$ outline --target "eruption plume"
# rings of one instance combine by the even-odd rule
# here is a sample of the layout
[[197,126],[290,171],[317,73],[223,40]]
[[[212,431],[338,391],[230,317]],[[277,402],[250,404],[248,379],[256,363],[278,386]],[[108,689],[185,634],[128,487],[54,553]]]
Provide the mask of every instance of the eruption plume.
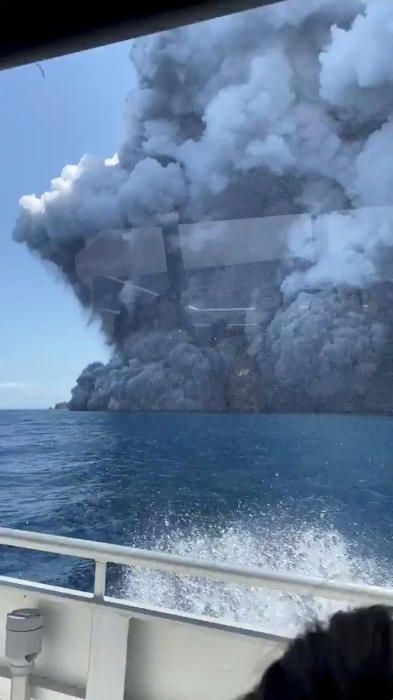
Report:
[[101,319],[104,333],[113,347],[113,359],[105,366],[95,362],[83,371],[73,392],[70,407],[80,409],[272,410],[393,411],[393,209],[393,159],[390,152],[393,136],[393,3],[389,0],[289,0],[278,4],[136,40],[130,54],[137,81],[127,102],[124,139],[116,155],[105,160],[84,156],[77,165],[67,165],[45,194],[22,196],[14,237],[60,269],[81,301]]

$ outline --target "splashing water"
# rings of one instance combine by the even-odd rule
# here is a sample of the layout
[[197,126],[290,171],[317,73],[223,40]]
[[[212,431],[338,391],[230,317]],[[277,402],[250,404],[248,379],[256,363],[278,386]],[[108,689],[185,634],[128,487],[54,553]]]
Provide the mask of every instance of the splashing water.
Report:
[[[222,528],[219,532],[209,528],[205,531],[195,531],[185,536],[180,532],[160,536],[153,548],[196,559],[230,563],[247,566],[255,566],[278,572],[294,572],[312,577],[318,577],[332,581],[366,583],[390,586],[393,581],[393,570],[388,564],[356,552],[354,547],[337,530],[297,525],[280,525],[279,519],[271,519],[269,523],[261,521],[253,524],[252,530],[247,528],[247,523],[235,524]],[[324,620],[337,610],[349,607],[346,603],[331,600],[309,599],[301,596],[232,584],[228,584],[191,577],[155,572],[136,567],[124,570],[121,585],[121,595],[141,604],[145,604],[242,623],[266,631],[286,635],[296,634],[306,623],[316,619]]]

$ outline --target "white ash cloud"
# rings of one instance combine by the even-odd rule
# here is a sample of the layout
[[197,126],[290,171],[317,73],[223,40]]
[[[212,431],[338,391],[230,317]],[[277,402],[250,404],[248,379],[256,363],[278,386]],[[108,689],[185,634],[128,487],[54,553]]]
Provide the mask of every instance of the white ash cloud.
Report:
[[[270,297],[282,305],[266,310],[261,300],[252,318],[259,341],[254,347],[263,347],[279,385],[291,385],[294,367],[305,387],[307,373],[315,375],[309,395],[326,395],[325,383],[330,372],[338,379],[341,370],[347,386],[348,366],[356,366],[355,378],[361,394],[380,365],[386,365],[385,347],[390,335],[391,318],[352,310],[347,298],[336,298],[337,287],[369,288],[392,281],[390,260],[393,243],[393,160],[390,153],[393,135],[393,2],[386,0],[289,0],[271,6],[134,41],[130,54],[136,85],[127,101],[124,139],[117,156],[104,160],[84,156],[78,165],[67,165],[46,194],[23,196],[14,237],[59,266],[85,304],[90,302],[75,268],[75,256],[100,232],[141,226],[310,213],[307,226],[301,217],[288,232],[288,248],[297,263],[281,272]],[[210,377],[221,357],[196,348],[194,337],[180,340],[191,367],[204,366],[204,377]],[[142,386],[163,387],[164,357],[136,371]],[[112,335],[119,362],[130,362],[130,320]],[[136,365],[109,369],[115,387],[136,385],[133,375]],[[180,397],[173,388],[174,406],[186,406],[195,377],[188,380],[185,365],[178,386],[190,382],[187,393]],[[137,300],[131,290],[121,292],[119,301],[133,318]],[[106,406],[114,397],[108,377],[96,381]],[[215,404],[200,397],[189,399],[201,408]],[[188,282],[203,289],[203,280]],[[257,283],[252,298],[260,299]],[[259,363],[263,376],[267,363]],[[175,377],[173,363],[168,376]],[[148,333],[164,330],[149,327]],[[152,406],[161,402],[151,397]],[[186,289],[183,298],[191,301]]]

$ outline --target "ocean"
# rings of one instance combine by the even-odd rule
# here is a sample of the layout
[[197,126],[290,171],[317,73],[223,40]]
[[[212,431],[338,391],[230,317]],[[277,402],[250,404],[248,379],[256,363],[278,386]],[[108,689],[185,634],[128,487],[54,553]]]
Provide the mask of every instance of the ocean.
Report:
[[[393,418],[309,415],[236,415],[77,413],[62,411],[0,411],[0,522],[2,526],[119,543],[174,552],[195,557],[292,571],[344,581],[393,585]],[[239,621],[259,627],[296,628],[308,617],[329,614],[336,603],[309,603],[296,597],[133,569],[109,568],[109,592],[138,601]],[[0,563],[0,574],[91,590],[93,570],[90,562],[3,547]]]

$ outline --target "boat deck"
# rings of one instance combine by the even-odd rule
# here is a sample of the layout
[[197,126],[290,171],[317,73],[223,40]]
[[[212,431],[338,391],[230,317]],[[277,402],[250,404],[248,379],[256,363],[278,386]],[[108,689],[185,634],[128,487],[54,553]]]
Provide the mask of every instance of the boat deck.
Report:
[[0,662],[0,699],[7,700],[10,696],[10,676],[5,655],[5,622],[7,613],[18,608],[37,607],[44,616],[43,649],[37,660],[32,683],[32,696],[38,700],[70,700],[77,698],[97,700],[235,700],[252,687],[268,664],[281,653],[287,642],[287,638],[233,623],[139,604],[106,595],[106,566],[111,563],[233,583],[312,598],[337,600],[349,605],[393,604],[393,589],[314,579],[296,575],[194,560],[167,554],[102,543],[29,532],[0,529],[0,544],[95,561],[94,591],[90,593],[0,576],[1,657]]

